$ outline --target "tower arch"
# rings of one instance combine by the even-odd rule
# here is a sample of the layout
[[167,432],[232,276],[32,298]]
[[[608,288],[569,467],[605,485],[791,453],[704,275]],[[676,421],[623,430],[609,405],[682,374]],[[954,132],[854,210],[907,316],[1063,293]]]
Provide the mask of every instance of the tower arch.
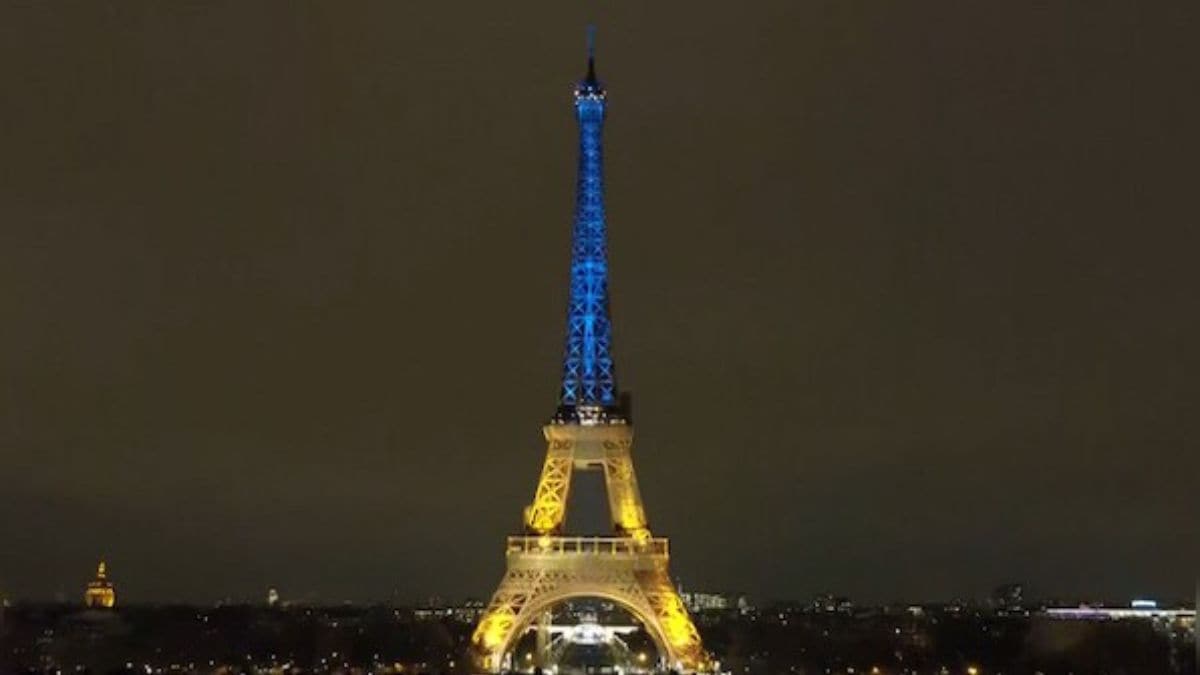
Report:
[[674,666],[680,660],[669,644],[661,626],[653,611],[644,600],[627,593],[614,592],[609,585],[575,585],[541,597],[526,608],[514,622],[512,630],[506,641],[494,649],[490,655],[494,662],[503,664],[507,656],[511,655],[520,639],[534,624],[543,613],[570,600],[592,598],[610,601],[619,606],[640,622],[654,643],[661,661]]

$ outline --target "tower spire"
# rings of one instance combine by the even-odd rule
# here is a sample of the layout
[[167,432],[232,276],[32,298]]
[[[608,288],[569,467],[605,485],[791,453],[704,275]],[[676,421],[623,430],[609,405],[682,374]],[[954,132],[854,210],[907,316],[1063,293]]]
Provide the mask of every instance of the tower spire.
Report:
[[611,349],[611,327],[608,296],[606,224],[603,187],[602,136],[606,107],[606,93],[595,75],[594,52],[594,28],[588,27],[588,72],[575,88],[574,104],[579,131],[579,155],[575,213],[574,217],[566,341],[558,411],[554,420],[561,422],[577,422],[616,421],[625,419],[618,403],[618,392]]
[[587,45],[588,67],[586,79],[585,81],[591,83],[596,83],[596,78],[595,74],[594,61],[595,39],[596,29],[594,25],[587,26]]

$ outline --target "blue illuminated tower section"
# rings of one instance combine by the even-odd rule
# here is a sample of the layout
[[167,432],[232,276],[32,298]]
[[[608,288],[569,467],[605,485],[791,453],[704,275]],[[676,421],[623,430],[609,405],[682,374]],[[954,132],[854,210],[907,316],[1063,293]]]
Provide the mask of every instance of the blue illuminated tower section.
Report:
[[566,340],[559,405],[555,421],[568,423],[624,420],[624,414],[619,405],[614,363],[611,352],[612,332],[609,310],[606,228],[603,180],[602,134],[606,108],[606,96],[602,85],[596,78],[592,49],[589,43],[588,75],[575,87],[574,102],[579,129],[579,153]]

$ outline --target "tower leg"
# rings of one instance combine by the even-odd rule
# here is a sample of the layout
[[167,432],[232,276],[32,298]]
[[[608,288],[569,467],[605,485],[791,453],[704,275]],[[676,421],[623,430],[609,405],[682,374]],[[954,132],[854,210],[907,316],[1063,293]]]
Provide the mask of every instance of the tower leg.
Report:
[[550,628],[552,619],[552,615],[551,611],[547,610],[542,612],[537,623],[536,648],[535,665],[545,671],[550,664]]
[[560,531],[565,520],[567,503],[574,461],[574,443],[571,439],[553,438],[548,440],[547,454],[535,494],[534,502],[526,508],[525,515],[526,526],[532,531],[541,534],[548,534]]
[[613,443],[605,449],[604,468],[606,487],[612,519],[617,531],[640,541],[648,539],[650,535],[631,457],[630,444],[626,443]]
[[712,665],[708,655],[703,648],[699,633],[669,576],[669,571],[665,562],[654,565],[654,570],[637,573],[639,587],[653,611],[668,643],[672,646],[675,662],[667,664],[672,668],[693,671],[708,671]]

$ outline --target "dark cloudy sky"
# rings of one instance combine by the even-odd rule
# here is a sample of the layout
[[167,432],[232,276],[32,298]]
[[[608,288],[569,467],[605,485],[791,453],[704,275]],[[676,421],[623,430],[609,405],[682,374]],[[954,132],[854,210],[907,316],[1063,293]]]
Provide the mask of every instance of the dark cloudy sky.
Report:
[[287,598],[360,601],[488,594],[502,573],[502,536],[517,529],[544,454],[539,426],[553,412],[561,347],[575,155],[570,86],[582,74],[584,25],[599,24],[599,68],[612,100],[606,140],[616,354],[622,385],[636,392],[638,468],[653,528],[673,538],[673,571],[687,586],[799,599],[826,589],[866,600],[980,595],[1004,580],[1025,580],[1033,593],[1066,596],[1190,596],[1198,566],[1196,249],[1193,66],[1169,53],[1195,36],[1183,16],[1143,15],[1135,3],[788,2],[734,3],[7,3],[0,16],[0,591],[14,598],[76,597],[96,558],[107,555],[124,600],[260,598],[272,584]]

